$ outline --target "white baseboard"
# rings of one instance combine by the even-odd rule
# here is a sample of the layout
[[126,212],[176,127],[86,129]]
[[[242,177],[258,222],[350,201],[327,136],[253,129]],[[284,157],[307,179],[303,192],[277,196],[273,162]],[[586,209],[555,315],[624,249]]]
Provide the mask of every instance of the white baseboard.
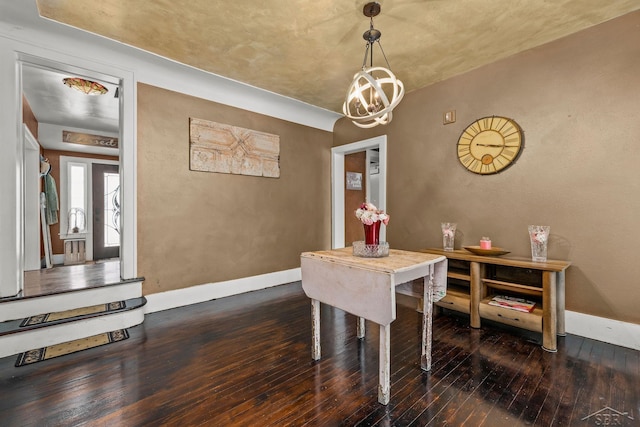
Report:
[[[64,262],[65,255],[63,254],[52,254],[51,259],[52,264],[55,265],[62,265]],[[41,268],[45,268],[46,264],[45,258],[41,258],[40,260],[40,264]]]
[[629,323],[585,314],[577,312],[565,311],[566,332],[572,334],[577,335],[612,344],[637,350],[640,350],[640,324]]
[[222,282],[210,283],[169,291],[147,295],[147,303],[145,307],[145,313],[150,313],[198,303],[220,298],[271,287],[301,280],[301,268],[294,268],[296,269],[287,270],[255,276]]

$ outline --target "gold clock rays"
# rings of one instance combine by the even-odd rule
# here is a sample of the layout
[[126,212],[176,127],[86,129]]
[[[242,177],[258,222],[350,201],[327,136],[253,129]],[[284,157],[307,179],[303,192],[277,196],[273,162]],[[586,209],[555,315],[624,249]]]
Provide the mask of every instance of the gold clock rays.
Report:
[[498,173],[512,164],[518,156],[521,150],[523,142],[523,132],[517,123],[511,119],[497,116],[492,116],[479,119],[469,125],[462,133],[458,140],[457,147],[458,158],[462,165],[471,172],[483,175]]

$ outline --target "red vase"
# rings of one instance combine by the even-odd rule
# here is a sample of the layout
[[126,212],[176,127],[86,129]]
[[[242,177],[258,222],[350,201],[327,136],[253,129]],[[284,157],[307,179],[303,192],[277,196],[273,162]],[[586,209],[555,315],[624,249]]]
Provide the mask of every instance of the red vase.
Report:
[[363,223],[365,235],[365,245],[379,245],[379,234],[382,221],[378,221],[370,225],[364,224]]

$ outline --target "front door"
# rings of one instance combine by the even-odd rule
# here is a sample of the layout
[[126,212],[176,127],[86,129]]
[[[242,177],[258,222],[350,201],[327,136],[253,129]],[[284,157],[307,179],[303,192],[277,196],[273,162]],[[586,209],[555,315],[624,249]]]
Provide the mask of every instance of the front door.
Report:
[[92,168],[93,223],[93,259],[96,261],[102,259],[115,258],[119,257],[120,239],[120,187],[119,170],[118,165],[93,163]]

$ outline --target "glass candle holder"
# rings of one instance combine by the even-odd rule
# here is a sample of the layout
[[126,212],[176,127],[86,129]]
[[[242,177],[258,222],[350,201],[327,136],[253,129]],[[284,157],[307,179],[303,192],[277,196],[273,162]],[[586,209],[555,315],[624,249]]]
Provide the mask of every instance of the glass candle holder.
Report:
[[443,247],[444,251],[454,251],[454,241],[457,223],[443,222],[442,221],[441,226],[443,238]]
[[530,240],[532,259],[535,262],[547,262],[547,244],[550,231],[550,226],[529,225],[528,228]]

